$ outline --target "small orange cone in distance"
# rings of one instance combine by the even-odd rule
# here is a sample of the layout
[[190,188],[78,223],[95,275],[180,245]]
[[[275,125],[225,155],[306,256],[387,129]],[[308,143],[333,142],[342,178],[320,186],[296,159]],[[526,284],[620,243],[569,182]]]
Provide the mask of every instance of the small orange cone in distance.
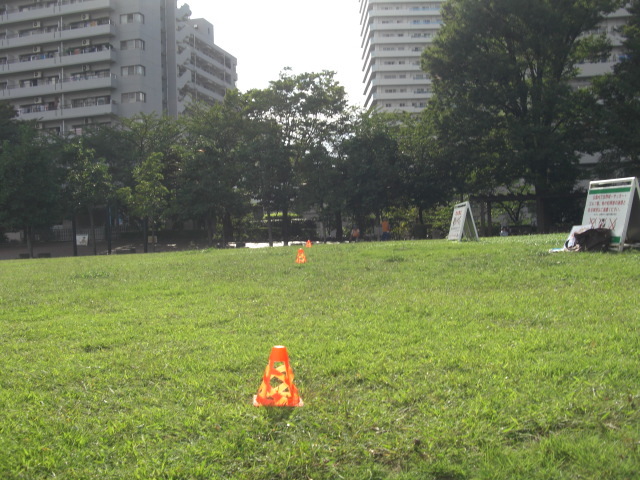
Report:
[[306,263],[306,256],[303,249],[302,248],[298,250],[298,251],[296,259],[296,263],[300,264],[305,263]]
[[269,357],[269,362],[265,369],[262,382],[258,390],[258,394],[254,396],[253,403],[254,406],[275,406],[298,407],[303,406],[303,402],[299,395],[296,387],[293,382],[294,375],[289,363],[288,353],[285,346],[274,346]]
[[309,240],[307,240],[306,244],[306,248],[308,248],[312,247],[312,242]]

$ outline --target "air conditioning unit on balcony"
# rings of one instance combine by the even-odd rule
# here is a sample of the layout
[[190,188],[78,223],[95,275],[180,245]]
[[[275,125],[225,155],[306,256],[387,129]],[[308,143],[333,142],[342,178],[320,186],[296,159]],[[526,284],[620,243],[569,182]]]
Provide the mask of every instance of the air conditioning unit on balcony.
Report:
[[34,29],[35,28],[40,28],[41,26],[41,22],[39,21],[33,21],[32,25]]
[[33,74],[33,78],[38,79],[38,78],[42,78],[42,72],[40,71],[34,71]]
[[85,72],[89,71],[91,70],[91,66],[87,64],[88,65],[83,65],[82,67],[82,71]]
[[90,46],[91,44],[91,40],[89,39],[83,39],[81,43],[83,47],[84,46]]
[[36,104],[41,104],[42,102],[42,97],[34,97],[33,99],[33,103]]
[[35,53],[40,53],[41,51],[41,47],[39,46],[34,46],[32,50],[34,54]]
[[82,21],[86,21],[90,20],[91,17],[90,14],[81,14],[81,19]]

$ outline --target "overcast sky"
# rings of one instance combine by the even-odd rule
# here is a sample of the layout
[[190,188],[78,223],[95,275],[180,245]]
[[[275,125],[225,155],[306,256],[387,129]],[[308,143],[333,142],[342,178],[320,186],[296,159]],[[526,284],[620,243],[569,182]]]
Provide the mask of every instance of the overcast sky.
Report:
[[214,43],[237,58],[238,89],[243,92],[253,88],[266,88],[270,80],[276,80],[284,67],[291,67],[294,73],[313,72],[332,70],[336,72],[336,78],[346,90],[351,104],[360,105],[364,103],[363,93],[364,89],[360,43],[359,0],[279,0],[275,2],[255,0],[178,0],[178,7],[185,3],[190,6],[193,18],[204,18],[214,25]]

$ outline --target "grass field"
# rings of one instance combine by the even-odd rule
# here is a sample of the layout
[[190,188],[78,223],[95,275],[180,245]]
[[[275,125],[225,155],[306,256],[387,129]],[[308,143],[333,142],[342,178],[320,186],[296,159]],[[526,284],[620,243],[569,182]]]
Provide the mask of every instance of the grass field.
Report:
[[[640,475],[640,251],[611,254],[548,253],[548,248],[562,246],[563,235],[482,239],[473,243],[433,241],[321,245],[306,249],[308,264],[295,264],[297,248],[213,250],[158,254],[0,261],[0,479],[357,479],[637,479]],[[251,406],[273,345],[286,345],[304,406],[293,410]]]

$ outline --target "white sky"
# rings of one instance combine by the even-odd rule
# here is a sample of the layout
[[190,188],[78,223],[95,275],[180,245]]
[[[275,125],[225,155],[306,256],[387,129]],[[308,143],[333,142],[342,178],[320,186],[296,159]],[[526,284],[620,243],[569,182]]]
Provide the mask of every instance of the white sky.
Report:
[[338,82],[346,89],[350,104],[362,106],[364,102],[364,89],[360,43],[359,0],[280,0],[276,1],[252,0],[178,0],[178,8],[186,2],[192,11],[192,18],[204,18],[214,25],[214,43],[237,58],[238,88],[242,93],[253,88],[267,88],[270,81],[277,80],[280,72],[286,67],[291,67],[294,73],[335,71]]

